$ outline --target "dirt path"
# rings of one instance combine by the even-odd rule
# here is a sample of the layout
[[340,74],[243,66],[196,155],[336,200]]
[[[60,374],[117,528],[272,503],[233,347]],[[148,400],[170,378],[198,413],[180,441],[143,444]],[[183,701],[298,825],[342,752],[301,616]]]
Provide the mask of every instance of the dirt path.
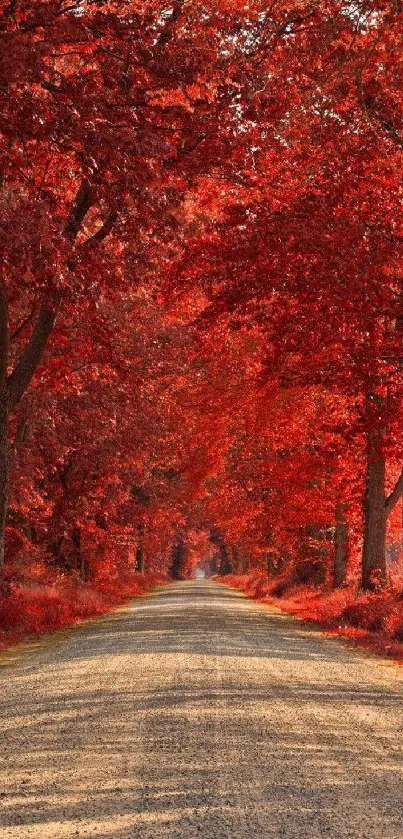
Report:
[[238,593],[210,582],[198,581],[166,587],[99,622],[67,632],[23,655],[14,665],[4,658],[0,679],[0,839],[63,839],[79,836],[89,839],[247,839],[315,839],[349,837],[364,839],[403,839],[403,670],[305,629],[291,618],[246,600]]

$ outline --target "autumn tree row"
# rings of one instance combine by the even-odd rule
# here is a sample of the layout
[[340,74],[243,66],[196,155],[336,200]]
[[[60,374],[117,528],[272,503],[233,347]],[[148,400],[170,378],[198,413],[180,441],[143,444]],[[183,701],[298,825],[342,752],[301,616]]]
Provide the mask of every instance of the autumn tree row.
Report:
[[[139,568],[147,532],[165,548],[164,561],[186,528],[226,541],[234,564],[245,554],[272,567],[300,561],[299,536],[331,527],[336,534],[336,582],[345,581],[348,520],[354,544],[362,542],[361,581],[368,588],[386,583],[386,520],[401,496],[402,318],[400,202],[403,140],[402,83],[402,11],[397,1],[346,4],[319,0],[241,4],[210,0],[201,6],[174,0],[169,9],[156,2],[1,2],[1,248],[0,327],[0,563],[2,559],[11,463],[12,522],[34,543],[46,533],[46,551],[87,573],[83,530],[134,527]],[[42,524],[26,523],[24,506],[35,509]]]
[[[399,45],[402,33],[402,11],[397,3],[333,5],[317,4],[300,4],[301,17],[289,23],[279,41],[274,26],[269,49],[259,63],[259,89],[250,78],[250,100],[240,105],[243,115],[239,128],[249,137],[244,149],[242,173],[224,196],[219,199],[214,228],[206,222],[190,235],[184,253],[172,271],[178,295],[185,294],[190,280],[203,288],[209,301],[205,324],[225,322],[232,328],[262,337],[264,348],[258,377],[263,393],[267,393],[266,424],[274,416],[275,428],[269,429],[266,451],[255,443],[256,430],[246,430],[243,449],[248,463],[258,457],[273,477],[264,479],[262,488],[251,476],[248,489],[269,520],[263,546],[272,552],[279,522],[287,518],[286,530],[292,530],[291,519],[300,517],[296,528],[335,529],[336,582],[345,580],[348,518],[352,520],[353,542],[362,542],[360,579],[364,588],[377,588],[387,581],[386,552],[387,521],[399,500],[403,490],[401,421],[402,405],[402,241],[400,219],[401,170],[403,148],[401,82],[403,69]],[[245,73],[256,70],[252,43],[242,66]],[[281,421],[283,440],[278,440],[278,405],[287,417]],[[272,25],[281,4],[266,16]],[[307,516],[311,503],[316,507],[316,515]],[[306,425],[301,441],[300,424]]]

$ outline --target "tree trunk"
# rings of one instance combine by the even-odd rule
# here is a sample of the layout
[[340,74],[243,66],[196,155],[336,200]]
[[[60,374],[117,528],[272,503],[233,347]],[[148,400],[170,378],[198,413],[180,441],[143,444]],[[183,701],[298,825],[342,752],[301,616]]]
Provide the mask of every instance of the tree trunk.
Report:
[[242,556],[241,573],[243,574],[247,574],[249,569],[249,565],[248,556],[245,552]]
[[143,542],[144,530],[144,524],[140,521],[137,526],[137,537],[138,539],[136,549],[136,564],[135,568],[137,573],[144,574],[145,567],[144,556]]
[[0,282],[0,582],[1,582],[4,563],[5,531],[8,503],[8,414],[18,403],[29,384],[41,359],[54,325],[57,314],[60,298],[55,303],[53,308],[43,305],[40,311],[30,339],[23,352],[13,372],[7,377],[8,345],[8,309],[6,293],[4,284]]
[[335,588],[343,586],[346,582],[347,574],[348,555],[349,533],[348,524],[345,513],[345,505],[339,502],[336,507],[335,537],[334,546],[334,577],[333,584]]
[[[0,583],[4,561],[4,538],[8,499],[8,443],[7,436],[9,412],[17,405],[31,381],[45,350],[54,327],[62,297],[61,292],[56,293],[53,298],[41,305],[30,339],[23,350],[14,370],[7,377],[8,350],[9,338],[7,295],[2,275],[0,281]],[[71,207],[68,219],[64,228],[64,237],[73,245],[86,215],[94,202],[93,190],[85,178],[79,187]],[[118,215],[112,211],[100,229],[79,247],[87,249],[108,237]],[[71,253],[67,260],[67,266],[72,272],[76,264]]]
[[266,571],[268,579],[270,579],[274,570],[273,558],[271,552],[269,551],[266,556]]
[[80,579],[84,582],[88,582],[89,576],[89,570],[85,555],[82,549],[81,536],[81,530],[79,526],[74,526],[72,533],[72,541],[75,549],[76,555],[76,565],[79,571]]
[[212,527],[210,533],[210,541],[218,548],[216,562],[217,572],[220,576],[224,576],[232,572],[232,567],[226,545],[219,531],[216,527]]
[[224,542],[222,542],[220,548],[220,562],[219,573],[222,577],[232,573],[232,564],[231,564],[227,548]]
[[4,564],[5,550],[5,531],[8,501],[8,441],[7,437],[8,423],[8,418],[7,403],[4,394],[0,401],[0,583]]
[[382,450],[382,436],[378,430],[367,432],[367,463],[366,486],[364,509],[365,523],[362,562],[362,586],[364,590],[375,590],[385,585],[386,581],[386,516],[387,518],[385,491],[385,457]]
[[8,329],[8,306],[6,293],[4,284],[1,280],[0,285],[0,582],[1,582],[4,563],[5,533],[8,499],[8,404],[7,381],[8,343],[9,342]]
[[143,550],[142,545],[138,545],[136,548],[136,572],[142,574],[144,573],[144,554]]
[[233,570],[234,574],[238,573],[239,569],[239,553],[237,547],[233,545],[231,551],[231,558]]
[[282,563],[281,556],[275,553],[274,549],[270,549],[267,554],[266,561],[267,571],[267,575],[269,579],[273,576],[281,573],[282,567]]
[[171,566],[170,567],[169,572],[172,579],[177,580],[183,579],[184,561],[184,546],[183,542],[180,537],[178,541],[174,547],[172,554]]

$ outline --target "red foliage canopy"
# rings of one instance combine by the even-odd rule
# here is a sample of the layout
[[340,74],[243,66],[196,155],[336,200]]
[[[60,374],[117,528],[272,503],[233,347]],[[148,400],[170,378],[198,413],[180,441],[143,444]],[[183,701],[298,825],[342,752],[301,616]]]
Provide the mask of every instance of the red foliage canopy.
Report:
[[[347,573],[369,589],[385,583],[391,570],[386,561],[387,519],[401,499],[402,339],[402,235],[400,215],[403,144],[402,57],[403,13],[397,0],[367,4],[300,0],[267,4],[209,0],[200,6],[175,0],[168,9],[156,2],[13,1],[0,3],[1,73],[0,157],[2,165],[0,243],[0,550],[10,497],[7,579],[16,581],[35,572],[73,575],[105,585],[136,569],[166,572],[174,568],[259,568],[315,583],[344,583]],[[352,550],[347,564],[347,525]]]

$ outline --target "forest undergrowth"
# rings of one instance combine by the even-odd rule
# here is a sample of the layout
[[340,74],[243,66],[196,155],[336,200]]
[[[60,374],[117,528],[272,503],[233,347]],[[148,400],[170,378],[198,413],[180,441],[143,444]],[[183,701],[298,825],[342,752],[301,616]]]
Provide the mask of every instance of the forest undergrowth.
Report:
[[5,585],[5,592],[0,601],[0,651],[32,636],[50,632],[70,626],[84,620],[104,614],[126,600],[143,594],[165,579],[161,574],[127,574],[123,580],[102,579],[84,583],[74,576],[56,572],[44,571],[35,581],[27,579]]
[[403,600],[393,586],[380,592],[362,592],[352,585],[336,589],[320,589],[302,585],[296,585],[285,576],[270,580],[258,572],[242,575],[230,575],[216,578],[221,582],[242,591],[249,597],[260,602],[273,604],[283,611],[307,622],[317,624],[329,634],[341,636],[350,640],[355,644],[374,651],[383,656],[394,659],[397,663],[403,665]]

